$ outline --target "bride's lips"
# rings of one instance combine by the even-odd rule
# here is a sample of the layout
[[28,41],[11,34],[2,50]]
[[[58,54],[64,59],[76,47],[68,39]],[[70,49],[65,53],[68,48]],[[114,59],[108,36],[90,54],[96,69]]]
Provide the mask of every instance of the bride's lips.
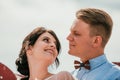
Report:
[[46,49],[44,50],[48,52],[52,54],[55,52],[51,49]]

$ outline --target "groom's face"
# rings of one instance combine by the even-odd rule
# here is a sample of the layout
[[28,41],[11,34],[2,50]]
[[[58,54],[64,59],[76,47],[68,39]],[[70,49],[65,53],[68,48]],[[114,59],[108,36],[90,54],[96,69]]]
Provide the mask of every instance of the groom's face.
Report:
[[90,37],[89,32],[90,34],[89,24],[88,24],[83,21],[79,19],[76,19],[71,27],[70,32],[69,36],[68,34],[67,40],[69,41],[69,49],[68,53],[75,56],[82,58],[86,58],[87,56],[88,54],[89,56],[89,52],[92,46],[92,37]]

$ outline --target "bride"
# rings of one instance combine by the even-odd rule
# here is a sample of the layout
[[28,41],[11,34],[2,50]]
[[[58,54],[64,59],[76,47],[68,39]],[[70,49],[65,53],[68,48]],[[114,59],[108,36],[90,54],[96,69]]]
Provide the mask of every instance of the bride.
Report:
[[52,30],[48,30],[43,27],[36,27],[38,28],[34,29],[31,33],[26,36],[22,44],[22,46],[19,56],[16,60],[17,71],[21,73],[21,74],[25,76],[24,78],[21,78],[21,80],[74,80],[74,79],[70,73],[66,71],[62,71],[56,74],[51,74],[53,73],[48,72],[48,66],[49,66],[55,62],[57,68],[59,64],[59,61],[57,57],[59,54],[61,47],[60,43],[56,35]]

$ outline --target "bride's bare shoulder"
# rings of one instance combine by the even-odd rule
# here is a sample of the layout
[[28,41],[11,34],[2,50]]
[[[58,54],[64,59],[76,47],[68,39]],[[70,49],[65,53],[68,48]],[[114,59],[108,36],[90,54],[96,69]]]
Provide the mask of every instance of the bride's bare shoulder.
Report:
[[70,75],[72,74],[67,71],[60,71],[60,72],[56,74],[61,75]]
[[67,71],[60,71],[60,72],[50,77],[48,80],[75,80],[71,74],[72,73],[70,73]]

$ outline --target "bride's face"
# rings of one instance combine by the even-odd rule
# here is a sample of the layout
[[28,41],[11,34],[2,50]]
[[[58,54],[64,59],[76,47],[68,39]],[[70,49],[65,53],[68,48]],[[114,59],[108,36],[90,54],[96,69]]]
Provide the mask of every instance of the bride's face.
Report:
[[32,57],[32,61],[33,59],[34,61],[40,63],[38,62],[42,62],[40,61],[47,63],[48,65],[52,64],[55,60],[58,54],[58,52],[56,46],[56,40],[55,39],[50,33],[46,32],[41,35],[39,37],[35,43],[33,47],[32,45],[28,51],[28,53],[30,53]]

